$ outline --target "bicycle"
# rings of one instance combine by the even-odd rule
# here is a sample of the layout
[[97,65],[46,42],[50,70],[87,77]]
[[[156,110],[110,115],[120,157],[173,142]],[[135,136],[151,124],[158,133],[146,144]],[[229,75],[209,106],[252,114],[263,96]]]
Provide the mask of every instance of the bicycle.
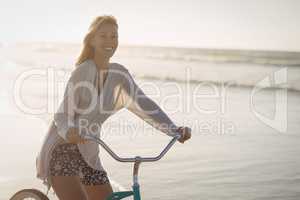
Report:
[[[124,158],[120,157],[116,154],[108,147],[104,141],[99,138],[90,135],[86,135],[84,139],[91,140],[92,140],[100,145],[116,160],[120,162],[132,162],[134,163],[133,170],[133,181],[132,190],[128,191],[113,192],[107,199],[108,200],[118,200],[123,199],[127,197],[133,196],[134,200],[141,200],[140,190],[140,186],[138,182],[138,177],[139,167],[142,162],[154,162],[160,160],[169,150],[173,145],[181,136],[180,134],[176,134],[172,139],[157,157],[142,157],[138,156],[130,158]],[[11,200],[24,200],[28,199],[39,200],[49,200],[49,198],[44,194],[40,191],[36,189],[23,189],[14,194],[10,199]]]

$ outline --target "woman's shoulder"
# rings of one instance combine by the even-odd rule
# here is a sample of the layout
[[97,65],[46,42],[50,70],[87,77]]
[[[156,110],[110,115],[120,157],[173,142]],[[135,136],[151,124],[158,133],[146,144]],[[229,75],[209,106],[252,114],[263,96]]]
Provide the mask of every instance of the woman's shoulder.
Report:
[[128,72],[129,70],[123,65],[119,63],[113,62],[114,63],[110,63],[113,69],[120,70],[121,71]]
[[119,63],[109,63],[111,64],[110,73],[113,74],[114,74],[115,78],[119,80],[119,79],[121,80],[125,78],[126,79],[130,79],[131,76],[129,71],[128,68],[123,65]]
[[[79,64],[76,64],[76,66],[75,70],[80,71],[88,71],[92,73],[93,75],[97,70],[97,68],[93,60],[91,59],[86,59],[86,60]],[[128,70],[125,66],[121,64],[116,62],[114,62],[110,63],[110,65],[111,69],[116,70],[122,71],[124,72],[128,72]]]
[[79,76],[83,79],[86,79],[83,77],[88,77],[92,76],[96,74],[96,70],[97,70],[93,63],[94,62],[90,59],[88,59],[82,62],[83,63],[77,64],[75,66],[75,68],[72,73],[75,76]]
[[76,64],[75,67],[75,69],[82,70],[96,70],[96,66],[93,65],[95,65],[92,59],[86,59],[86,60],[80,63],[81,64]]

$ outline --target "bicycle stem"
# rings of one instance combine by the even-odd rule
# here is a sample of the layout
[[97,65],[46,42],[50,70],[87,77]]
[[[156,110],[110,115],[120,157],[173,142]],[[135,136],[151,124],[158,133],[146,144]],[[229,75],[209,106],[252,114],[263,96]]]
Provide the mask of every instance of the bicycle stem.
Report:
[[134,158],[137,160],[134,162],[133,173],[133,185],[135,186],[139,186],[138,179],[138,177],[139,167],[141,163],[141,157],[138,156]]

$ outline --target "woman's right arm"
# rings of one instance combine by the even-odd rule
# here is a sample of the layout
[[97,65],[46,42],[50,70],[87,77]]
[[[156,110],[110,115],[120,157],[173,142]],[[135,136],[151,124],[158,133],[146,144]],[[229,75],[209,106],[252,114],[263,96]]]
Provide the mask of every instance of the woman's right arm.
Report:
[[75,111],[77,107],[79,104],[80,91],[80,87],[78,87],[78,84],[82,81],[83,81],[84,74],[83,66],[76,66],[75,70],[72,72],[67,84],[64,94],[63,99],[57,111],[54,115],[54,122],[57,128],[57,131],[60,136],[66,141],[74,143],[81,142],[83,142],[80,137],[78,133],[78,129],[75,125],[74,120],[75,122]]

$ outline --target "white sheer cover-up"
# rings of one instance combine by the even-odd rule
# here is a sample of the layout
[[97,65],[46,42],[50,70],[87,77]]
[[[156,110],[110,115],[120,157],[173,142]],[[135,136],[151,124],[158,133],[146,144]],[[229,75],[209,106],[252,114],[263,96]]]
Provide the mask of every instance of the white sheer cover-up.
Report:
[[[48,186],[48,192],[51,187],[51,183],[49,179],[49,164],[51,157],[52,150],[57,144],[66,142],[66,137],[69,127],[81,127],[81,123],[86,122],[85,127],[89,127],[92,123],[96,123],[100,126],[100,130],[93,132],[94,136],[100,137],[101,126],[105,121],[109,117],[121,109],[126,108],[148,123],[152,126],[170,136],[174,136],[177,127],[161,108],[143,92],[136,83],[127,69],[122,65],[110,62],[106,80],[102,88],[99,88],[98,83],[100,75],[96,65],[92,59],[88,59],[76,67],[68,81],[65,91],[63,99],[50,125],[36,160],[37,177],[43,180],[44,184]],[[92,168],[105,171],[102,166],[99,155],[99,146],[94,142],[90,141],[83,144],[78,144],[78,147],[84,159]],[[84,130],[90,129],[81,129],[80,134],[92,134]]]

